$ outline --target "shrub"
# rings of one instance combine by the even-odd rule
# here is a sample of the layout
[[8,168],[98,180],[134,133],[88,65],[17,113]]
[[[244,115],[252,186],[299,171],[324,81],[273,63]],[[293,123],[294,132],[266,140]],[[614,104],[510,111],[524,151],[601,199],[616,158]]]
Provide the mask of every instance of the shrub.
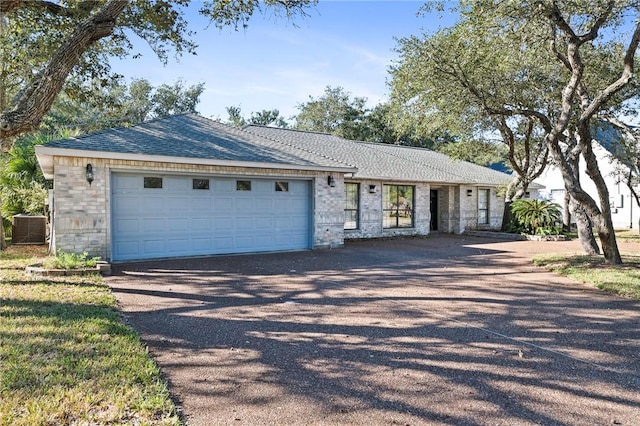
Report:
[[89,258],[87,252],[83,252],[82,254],[71,253],[67,253],[61,250],[58,250],[56,257],[51,258],[44,262],[43,267],[51,269],[70,269],[93,268],[100,259],[100,257],[95,257]]
[[558,234],[560,231],[559,223],[561,219],[561,213],[559,204],[544,200],[536,200],[520,199],[514,201],[511,205],[511,210],[518,224],[518,228],[529,234],[538,235],[547,235]]

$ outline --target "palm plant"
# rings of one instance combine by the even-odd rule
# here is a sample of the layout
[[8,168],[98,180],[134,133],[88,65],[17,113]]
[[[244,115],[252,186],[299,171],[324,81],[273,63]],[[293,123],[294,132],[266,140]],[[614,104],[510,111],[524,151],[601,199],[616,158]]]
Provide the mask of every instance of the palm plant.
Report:
[[521,228],[527,233],[535,235],[543,235],[556,234],[560,231],[558,224],[561,219],[561,212],[559,204],[544,200],[539,200],[519,199],[512,202],[511,207],[511,211]]

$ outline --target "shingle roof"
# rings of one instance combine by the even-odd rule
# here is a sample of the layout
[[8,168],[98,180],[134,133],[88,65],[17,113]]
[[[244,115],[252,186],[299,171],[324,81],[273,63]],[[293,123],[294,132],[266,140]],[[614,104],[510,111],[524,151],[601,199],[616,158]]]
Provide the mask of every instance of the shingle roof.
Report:
[[209,161],[270,165],[291,168],[333,170],[354,173],[355,178],[412,182],[455,183],[487,185],[501,185],[511,182],[511,176],[488,168],[457,160],[428,149],[347,140],[333,135],[252,125],[239,129],[192,114],[186,114],[167,117],[127,128],[117,128],[69,139],[50,142],[36,149],[41,164],[53,155],[79,155],[77,151],[88,151],[94,155],[108,155],[111,159],[129,155],[154,158],[164,158],[169,162],[185,159],[196,162]]
[[304,167],[312,166],[343,169],[351,166],[300,148],[292,147],[282,150],[282,144],[239,129],[210,120],[194,114],[183,114],[164,118],[130,127],[112,129],[68,139],[50,142],[43,146],[51,148],[141,155],[223,160],[229,161],[284,164]]
[[358,169],[353,177],[365,179],[387,179],[392,180],[443,183],[456,183],[498,185],[508,184],[512,179],[510,175],[471,163],[453,159],[443,154],[428,149],[376,143],[371,143],[347,140],[330,134],[318,133],[251,125],[243,128],[248,132],[280,142],[290,147],[295,147],[317,153],[354,166]]

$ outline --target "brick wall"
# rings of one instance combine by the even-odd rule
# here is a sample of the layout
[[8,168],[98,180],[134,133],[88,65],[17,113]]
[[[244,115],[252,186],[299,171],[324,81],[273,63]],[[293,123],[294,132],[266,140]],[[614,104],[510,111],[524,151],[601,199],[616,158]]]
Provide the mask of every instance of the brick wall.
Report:
[[[110,182],[109,177],[112,171],[132,172],[153,171],[160,173],[199,174],[229,176],[253,176],[257,177],[288,176],[311,179],[314,191],[313,210],[315,216],[313,241],[314,247],[337,247],[343,245],[344,241],[343,225],[344,217],[343,196],[344,184],[340,174],[332,174],[336,182],[336,187],[329,187],[327,181],[328,173],[261,168],[248,168],[209,166],[141,161],[109,160],[90,158],[54,157],[54,196],[52,232],[54,250],[61,250],[78,253],[86,251],[92,256],[99,256],[105,259],[110,259],[111,225]],[[89,162],[93,166],[94,180],[90,186],[85,178],[86,166]]]
[[[335,181],[335,187],[329,186],[327,179],[330,173],[262,168],[248,168],[209,166],[141,161],[111,160],[88,158],[54,157],[53,248],[76,253],[86,251],[91,255],[109,259],[111,250],[110,174],[115,171],[125,171],[232,176],[248,176],[263,177],[286,176],[311,179],[313,188],[313,247],[318,248],[330,248],[342,246],[345,238],[370,238],[406,235],[428,235],[430,231],[430,185],[425,183],[417,184],[406,183],[415,186],[414,228],[382,229],[383,181],[370,180],[354,181],[360,184],[360,229],[344,231],[344,177],[338,173],[331,174]],[[438,190],[438,229],[443,232],[461,233],[466,229],[477,229],[477,188],[464,186],[443,186],[433,188]],[[490,226],[484,228],[500,228],[504,203],[492,188],[490,199]],[[93,165],[94,180],[90,186],[85,178],[85,170],[88,163]],[[466,196],[469,188],[472,192],[471,196]],[[372,193],[369,185],[375,185]]]

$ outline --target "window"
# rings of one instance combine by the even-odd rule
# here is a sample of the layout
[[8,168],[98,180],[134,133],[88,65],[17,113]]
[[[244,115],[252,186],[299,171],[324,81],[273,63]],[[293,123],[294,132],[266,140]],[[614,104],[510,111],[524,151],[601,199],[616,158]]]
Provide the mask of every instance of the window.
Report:
[[478,225],[489,225],[489,203],[490,189],[478,189]]
[[344,210],[345,216],[344,229],[347,230],[359,229],[359,184],[355,183],[345,183],[345,206]]
[[383,185],[383,228],[406,228],[413,227],[413,217],[414,195],[415,187],[407,185]]
[[237,182],[236,180],[236,190],[239,191],[251,191],[251,181],[238,180]]
[[275,191],[278,192],[287,192],[289,191],[289,187],[288,182],[276,181],[275,184]]
[[208,190],[210,187],[209,179],[193,179],[192,188],[195,190]]
[[159,177],[144,177],[144,188],[162,188],[163,186],[163,179]]

